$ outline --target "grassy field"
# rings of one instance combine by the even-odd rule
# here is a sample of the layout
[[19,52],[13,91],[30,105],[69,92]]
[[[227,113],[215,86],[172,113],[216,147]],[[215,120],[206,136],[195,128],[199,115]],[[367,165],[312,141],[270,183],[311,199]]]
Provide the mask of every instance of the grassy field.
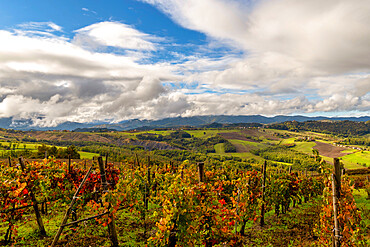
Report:
[[225,153],[224,148],[224,143],[219,143],[214,146],[216,153],[217,154],[223,154]]
[[[12,148],[11,150],[17,151],[21,151],[26,149],[32,152],[36,152],[38,151],[38,147],[42,145],[41,143],[28,143],[16,142],[12,142],[12,147],[15,143],[17,145],[15,149]],[[80,151],[79,152],[81,159],[91,159],[95,156],[99,156],[99,154]],[[9,146],[10,144],[10,142],[0,142],[0,144],[4,147]],[[58,149],[60,148],[64,148],[66,147],[56,146]],[[10,150],[5,150],[5,149],[1,151],[3,152],[7,152]],[[50,147],[53,145],[47,145],[46,146]]]
[[231,130],[207,129],[205,130],[186,130],[186,132],[193,136],[197,138],[209,138],[215,136],[219,133],[225,133],[236,132],[240,132],[240,130],[233,129]]
[[86,152],[80,151],[79,150],[80,158],[81,159],[93,159],[93,157],[95,157],[99,156],[99,154]]
[[297,151],[309,154],[312,154],[312,150],[316,144],[317,143],[311,142],[295,142],[296,146],[293,149]]
[[266,147],[266,145],[264,144],[259,143],[255,142],[241,140],[231,139],[229,140],[233,145],[237,145],[238,144],[243,146],[248,150],[254,149],[258,149]]
[[349,154],[345,156],[342,157],[342,162],[343,160],[344,164],[350,164],[348,163],[355,164],[359,164],[363,165],[364,163],[368,168],[370,165],[370,151],[357,151],[359,152]]

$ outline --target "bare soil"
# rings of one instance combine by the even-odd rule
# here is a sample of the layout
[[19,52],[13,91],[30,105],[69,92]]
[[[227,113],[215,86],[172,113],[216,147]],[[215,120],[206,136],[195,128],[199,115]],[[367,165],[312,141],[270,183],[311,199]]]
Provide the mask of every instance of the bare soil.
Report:
[[347,148],[340,147],[334,146],[330,144],[324,143],[317,141],[315,141],[316,145],[313,148],[318,150],[320,155],[321,155],[332,158],[336,158],[344,156],[348,154],[350,153],[341,153],[341,151],[343,151],[347,149]]
[[257,142],[257,141],[247,138],[246,137],[239,134],[240,133],[233,132],[229,132],[231,133],[219,133],[219,135],[226,139],[232,139],[246,141],[253,142]]

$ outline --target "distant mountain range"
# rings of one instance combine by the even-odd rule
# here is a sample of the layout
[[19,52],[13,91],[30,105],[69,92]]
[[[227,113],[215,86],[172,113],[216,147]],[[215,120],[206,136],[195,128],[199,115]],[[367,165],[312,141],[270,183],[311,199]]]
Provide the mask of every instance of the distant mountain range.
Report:
[[41,127],[33,125],[33,121],[29,119],[17,120],[10,118],[0,118],[0,128],[23,130],[72,130],[79,129],[88,130],[90,129],[95,131],[100,129],[119,130],[145,129],[160,128],[167,128],[183,126],[188,126],[199,127],[213,123],[227,124],[248,123],[257,123],[266,124],[290,121],[296,121],[301,122],[313,120],[317,121],[321,120],[342,121],[346,120],[353,121],[370,121],[370,116],[356,117],[333,117],[335,118],[322,117],[290,116],[281,116],[267,117],[259,115],[238,116],[222,115],[208,115],[204,116],[182,117],[159,119],[161,120],[140,120],[136,119],[128,120],[117,123],[100,122],[90,123],[65,122],[53,127]]

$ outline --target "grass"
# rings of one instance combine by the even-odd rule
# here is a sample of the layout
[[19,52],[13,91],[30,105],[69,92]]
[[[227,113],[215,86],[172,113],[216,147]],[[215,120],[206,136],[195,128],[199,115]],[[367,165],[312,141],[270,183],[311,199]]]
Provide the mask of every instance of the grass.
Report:
[[346,155],[342,157],[342,160],[344,164],[351,164],[355,165],[360,164],[367,164],[365,165],[369,167],[370,165],[370,151],[361,151],[359,152],[358,152]]
[[290,144],[295,143],[295,138],[286,138],[288,139],[283,139],[281,142],[281,144]]
[[80,157],[80,159],[93,159],[93,157],[99,156],[99,154],[95,153],[94,153],[79,151]]
[[236,132],[240,132],[240,130],[233,129],[229,130],[217,129],[207,129],[205,130],[186,130],[186,132],[193,136],[197,138],[208,138],[216,136],[219,133],[225,133]]
[[370,201],[369,199],[370,195],[368,195],[365,189],[355,189],[354,191],[353,189],[353,194],[357,207],[360,209],[362,218],[362,222],[364,226],[364,228],[369,229],[370,229],[370,217],[369,219],[370,213]]
[[312,151],[313,147],[317,144],[313,142],[295,142],[296,146],[293,149],[297,151],[309,154],[312,154]]
[[266,145],[264,144],[259,143],[255,142],[240,140],[233,139],[229,139],[229,141],[233,144],[238,144],[242,145],[247,148],[252,149],[257,149],[266,147]]
[[224,148],[224,143],[219,143],[214,146],[216,153],[217,154],[223,154],[225,153]]

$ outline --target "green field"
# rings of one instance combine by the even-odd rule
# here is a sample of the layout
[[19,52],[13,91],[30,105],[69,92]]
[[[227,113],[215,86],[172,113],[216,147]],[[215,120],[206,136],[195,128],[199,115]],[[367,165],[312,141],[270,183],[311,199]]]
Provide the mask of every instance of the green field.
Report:
[[313,142],[295,142],[296,146],[293,149],[297,151],[309,154],[312,154],[312,151],[313,147],[317,144]]
[[[26,149],[31,151],[32,152],[36,152],[38,151],[38,147],[42,145],[43,144],[37,143],[28,143],[16,142],[12,142],[12,145],[16,144],[17,145],[15,149],[10,149],[16,151],[22,151]],[[77,152],[81,155],[81,159],[91,159],[95,156],[99,156],[99,154],[86,152],[80,151]],[[10,142],[6,142],[2,141],[0,144],[4,147],[9,146]],[[3,149],[5,150],[0,150],[0,152],[7,152],[11,150],[9,150],[7,150]],[[59,149],[60,148],[65,148],[67,147],[55,146]],[[51,145],[47,145],[45,146],[52,147],[52,145]]]
[[346,156],[341,157],[344,164],[363,165],[365,164],[368,168],[370,165],[370,151],[358,151],[358,152],[346,155]]
[[224,143],[219,143],[214,146],[216,153],[217,154],[222,154],[226,153],[224,151]]
[[252,149],[257,149],[266,147],[266,145],[264,144],[259,143],[255,142],[240,140],[233,139],[229,139],[229,140],[233,145],[238,144],[242,145],[243,146],[247,149],[249,150]]
[[225,133],[236,132],[240,132],[240,130],[233,129],[229,130],[217,129],[207,129],[205,130],[186,130],[186,132],[193,136],[197,138],[209,138],[215,136],[219,133]]

